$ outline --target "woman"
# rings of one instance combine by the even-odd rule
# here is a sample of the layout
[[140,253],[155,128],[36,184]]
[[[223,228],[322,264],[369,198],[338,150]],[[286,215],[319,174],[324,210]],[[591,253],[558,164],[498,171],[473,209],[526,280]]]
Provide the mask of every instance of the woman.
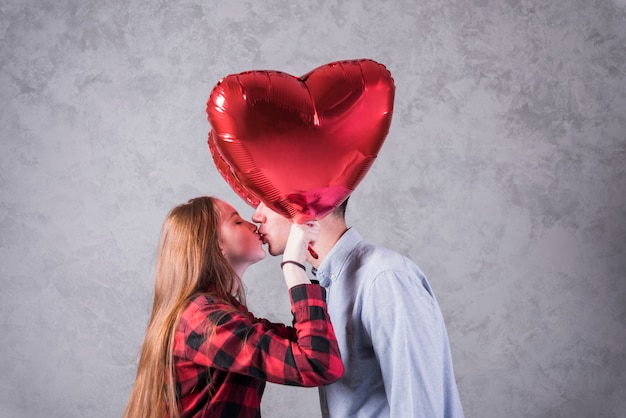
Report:
[[309,281],[303,265],[308,244],[314,242],[320,232],[317,221],[292,226],[281,266],[289,292],[294,316],[294,328],[256,318],[247,310],[241,278],[247,267],[263,259],[266,255],[255,225],[246,221],[226,202],[210,197],[199,197],[173,209],[166,218],[162,230],[157,260],[153,308],[143,345],[136,379],[124,416],[128,418],[145,417],[260,417],[260,403],[266,381],[282,384],[305,386],[317,386],[334,382],[343,374],[343,367],[321,287]]

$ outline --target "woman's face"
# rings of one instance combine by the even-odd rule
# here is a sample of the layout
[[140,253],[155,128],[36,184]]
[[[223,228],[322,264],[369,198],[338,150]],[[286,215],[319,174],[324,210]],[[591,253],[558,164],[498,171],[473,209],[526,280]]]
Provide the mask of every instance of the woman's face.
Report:
[[219,212],[219,243],[223,254],[235,271],[240,272],[250,265],[259,261],[266,257],[266,253],[262,246],[262,242],[255,225],[243,219],[233,207],[226,202],[216,199],[215,203]]

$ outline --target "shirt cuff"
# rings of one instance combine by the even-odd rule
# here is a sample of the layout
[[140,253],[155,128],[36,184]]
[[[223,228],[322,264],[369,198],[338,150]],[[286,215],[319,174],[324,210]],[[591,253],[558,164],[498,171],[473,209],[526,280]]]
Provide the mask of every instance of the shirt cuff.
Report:
[[294,286],[289,290],[292,307],[307,299],[318,300],[325,301],[325,293],[323,288],[318,284],[303,284]]
[[297,285],[291,288],[289,292],[292,308],[292,312],[294,313],[296,321],[300,319],[298,313],[301,312],[309,312],[309,307],[314,306],[321,306],[326,307],[326,290],[318,284],[304,284],[300,285]]

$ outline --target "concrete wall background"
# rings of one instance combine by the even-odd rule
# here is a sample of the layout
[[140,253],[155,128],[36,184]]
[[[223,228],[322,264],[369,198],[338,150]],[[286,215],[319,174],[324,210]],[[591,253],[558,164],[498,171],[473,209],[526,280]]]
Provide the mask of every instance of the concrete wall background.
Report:
[[[214,168],[205,142],[209,128],[203,108],[211,88],[224,75],[251,69],[275,69],[299,75],[332,60],[369,57],[388,65],[398,86],[391,132],[373,168],[353,196],[347,217],[365,236],[413,257],[429,277],[446,317],[460,392],[468,417],[625,417],[626,405],[626,5],[623,0],[566,0],[320,1],[186,1],[0,0],[0,415],[4,417],[116,417],[123,411],[135,374],[137,357],[150,309],[154,257],[161,222],[170,208],[196,195],[213,194],[230,201],[247,217],[252,212],[228,187]],[[247,272],[250,309],[274,320],[289,321],[288,304],[277,261],[269,258]],[[319,417],[316,390],[269,385],[263,404],[264,417]]]

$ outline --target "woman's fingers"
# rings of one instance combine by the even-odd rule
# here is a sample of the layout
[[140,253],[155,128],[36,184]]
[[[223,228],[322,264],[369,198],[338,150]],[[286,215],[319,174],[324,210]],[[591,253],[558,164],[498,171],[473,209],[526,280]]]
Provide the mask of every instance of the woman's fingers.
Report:
[[310,244],[314,244],[317,240],[320,230],[319,222],[315,220],[311,220],[301,224],[293,223],[291,228],[284,254],[283,253],[285,259],[291,257],[296,260],[301,261],[305,260],[307,248]]

